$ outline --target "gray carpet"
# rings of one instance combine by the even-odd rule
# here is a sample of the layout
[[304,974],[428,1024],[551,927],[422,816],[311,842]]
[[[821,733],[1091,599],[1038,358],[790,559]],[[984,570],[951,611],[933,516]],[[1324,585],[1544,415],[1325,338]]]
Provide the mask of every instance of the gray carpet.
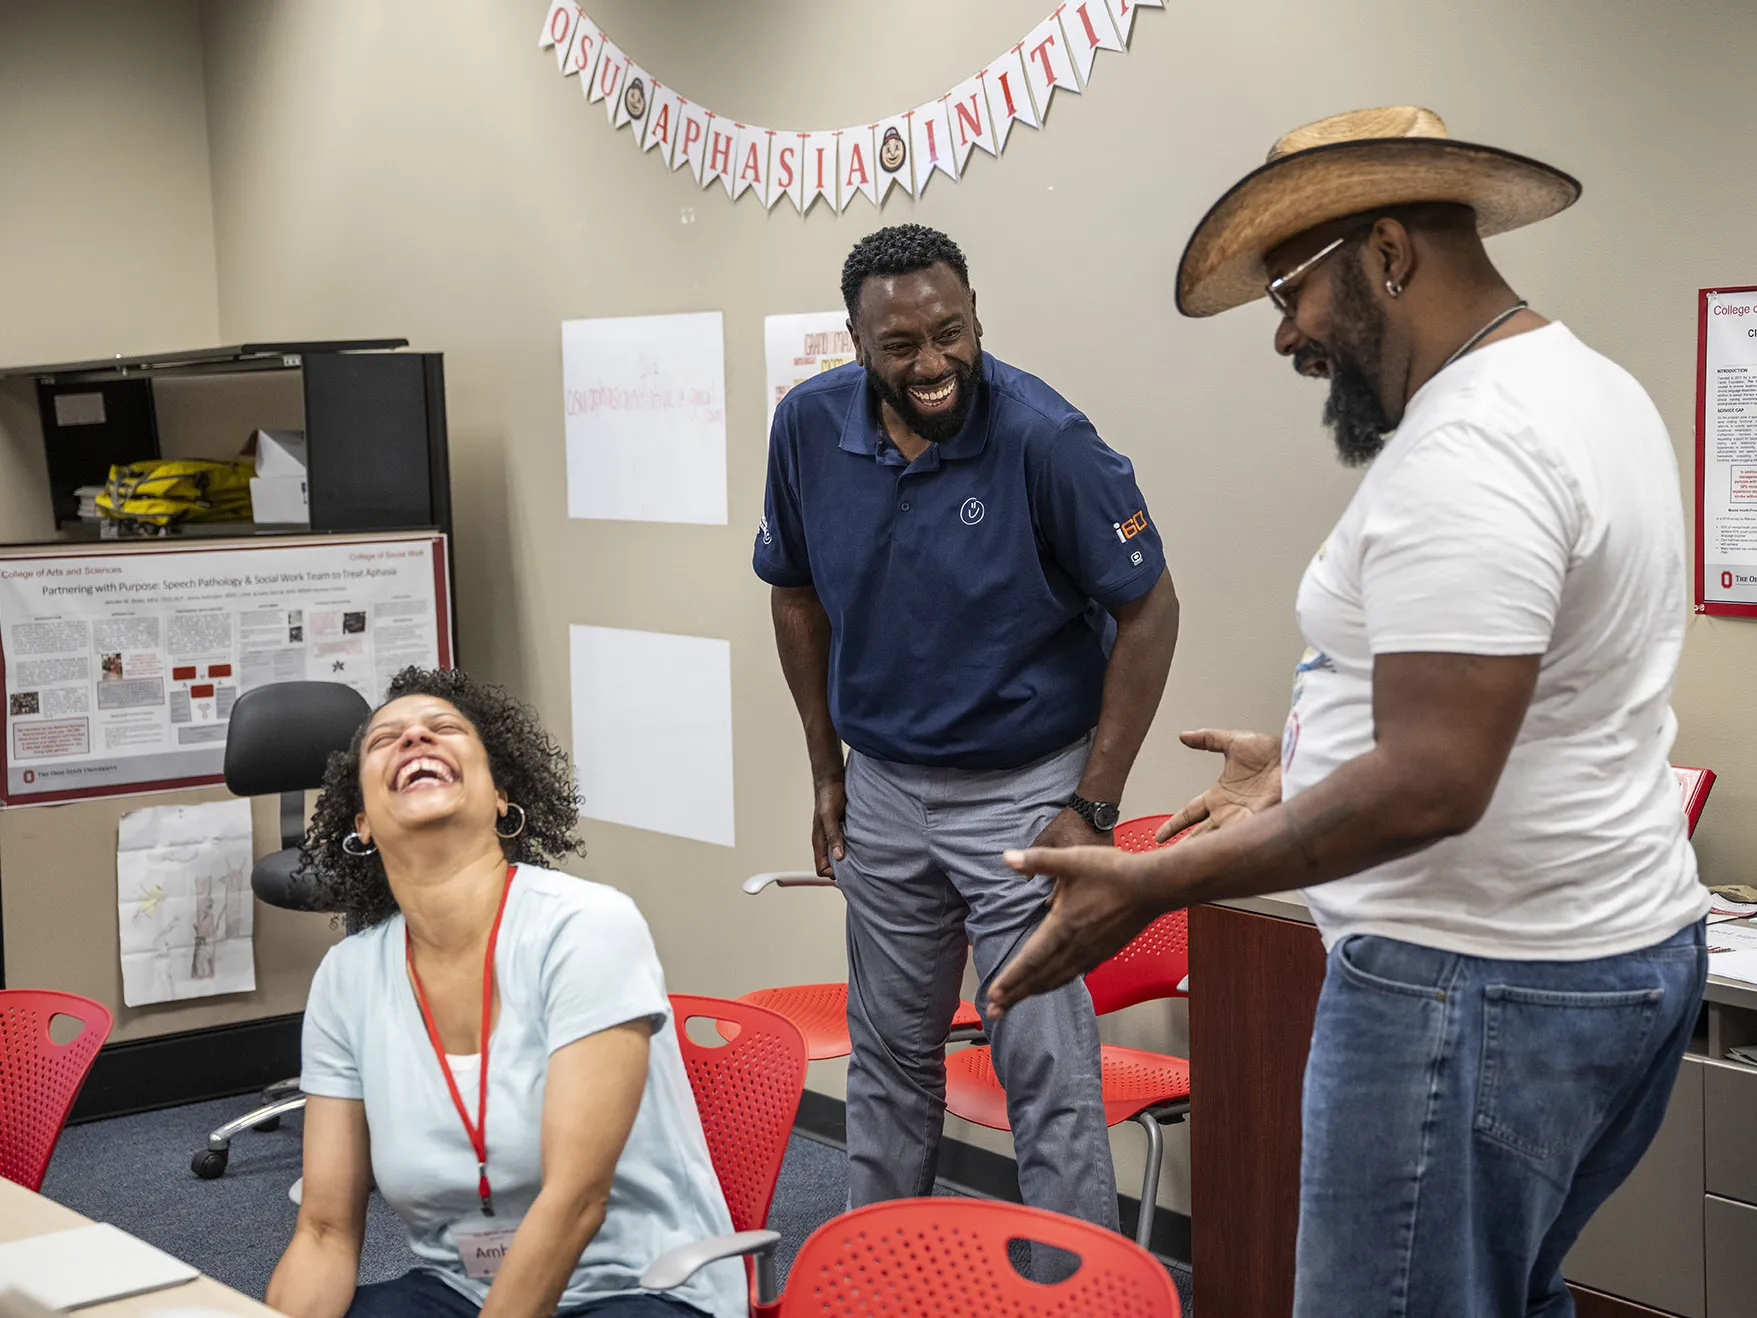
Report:
[[[70,1127],[63,1135],[43,1186],[43,1193],[94,1219],[108,1221],[186,1261],[241,1292],[260,1298],[293,1227],[297,1211],[285,1192],[299,1174],[301,1120],[291,1117],[275,1132],[249,1132],[234,1143],[229,1169],[218,1181],[200,1181],[191,1174],[188,1162],[212,1128],[245,1110],[245,1100],[225,1100]],[[768,1222],[783,1237],[779,1253],[782,1275],[805,1236],[844,1208],[847,1190],[846,1158],[841,1151],[796,1135],[790,1145]],[[384,1280],[401,1274],[412,1262],[400,1223],[375,1193],[369,1207],[360,1281]],[[1170,1265],[1188,1314],[1191,1281],[1187,1268]]]

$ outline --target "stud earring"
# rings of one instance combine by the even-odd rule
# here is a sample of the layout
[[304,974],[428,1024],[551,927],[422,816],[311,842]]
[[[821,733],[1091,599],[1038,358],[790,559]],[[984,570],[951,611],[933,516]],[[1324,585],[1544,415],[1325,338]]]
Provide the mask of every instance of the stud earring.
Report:
[[1403,291],[1403,286],[1394,280],[1388,279],[1385,282],[1385,288],[1390,297],[1394,299],[1399,297]]

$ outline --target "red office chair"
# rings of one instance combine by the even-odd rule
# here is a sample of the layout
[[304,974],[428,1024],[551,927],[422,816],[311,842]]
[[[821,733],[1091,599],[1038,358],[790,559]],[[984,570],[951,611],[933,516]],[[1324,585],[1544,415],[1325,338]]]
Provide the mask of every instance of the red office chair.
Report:
[[[710,1152],[735,1229],[752,1248],[746,1259],[754,1312],[773,1304],[776,1288],[772,1243],[762,1246],[773,1233],[763,1231],[804,1086],[807,1064],[807,1046],[801,1031],[782,1014],[747,1002],[678,994],[672,994],[673,1021]],[[714,1021],[727,1042],[719,1047],[700,1044],[691,1039],[685,1025],[691,1018]]]
[[1683,808],[1687,819],[1687,836],[1693,835],[1703,809],[1717,776],[1713,770],[1684,766],[1672,766],[1680,788]]
[[[740,1000],[766,1007],[788,1017],[805,1034],[810,1060],[817,1061],[847,1056],[852,1049],[847,1024],[847,986],[845,982],[796,985],[761,989],[742,995]],[[753,896],[771,884],[779,887],[836,887],[835,882],[811,872],[765,872],[744,881],[743,890]],[[953,1019],[948,1042],[982,1037],[982,1018],[972,1002],[961,1000]]]
[[[34,1191],[39,1189],[69,1113],[112,1026],[111,1013],[99,1003],[74,994],[47,990],[0,990],[0,1176]],[[58,1044],[50,1037],[50,1021],[59,1014],[74,1018],[84,1027],[69,1043]]]
[[[1145,1250],[1101,1228],[1079,1220],[1016,1204],[951,1197],[894,1200],[854,1210],[832,1219],[807,1238],[791,1266],[787,1290],[772,1313],[778,1318],[943,1318],[1079,1318],[1099,1315],[1135,1318],[1180,1318],[1179,1296],[1167,1270]],[[1064,1280],[1046,1284],[1024,1279],[1009,1261],[1008,1242],[1020,1239],[1050,1245],[1078,1256],[1080,1266]],[[656,1264],[642,1278],[643,1287],[662,1290],[678,1283]]]
[[[1136,1238],[1143,1249],[1150,1243],[1163,1151],[1162,1125],[1183,1121],[1189,1112],[1190,1076],[1188,1060],[1165,1054],[1113,1045],[1101,1046],[1101,1085],[1107,1126],[1133,1120],[1143,1127],[1149,1141]],[[1085,981],[1097,1014],[1103,1015],[1152,999],[1188,996],[1187,912],[1181,910],[1159,917],[1111,958],[1087,974]],[[991,1129],[1010,1130],[1004,1090],[995,1073],[988,1046],[974,1046],[951,1053],[947,1060],[947,1109],[955,1115]],[[1170,816],[1160,815],[1125,821],[1114,830],[1114,844],[1125,851],[1156,849],[1155,830]],[[1170,845],[1186,834],[1181,833],[1163,845]]]

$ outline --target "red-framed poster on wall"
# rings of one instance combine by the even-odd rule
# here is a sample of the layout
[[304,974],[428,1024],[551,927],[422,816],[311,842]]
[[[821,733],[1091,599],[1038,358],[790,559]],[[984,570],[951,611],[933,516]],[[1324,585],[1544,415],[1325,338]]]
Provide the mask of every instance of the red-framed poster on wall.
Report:
[[1757,287],[1700,290],[1696,413],[1695,602],[1697,614],[1757,617]]
[[453,647],[446,537],[425,532],[198,544],[135,543],[75,548],[53,546],[0,550],[0,687],[5,699],[5,736],[0,748],[0,806],[34,805],[220,783],[230,707],[243,691],[278,681],[319,680],[349,684],[375,704],[402,666],[450,667]]

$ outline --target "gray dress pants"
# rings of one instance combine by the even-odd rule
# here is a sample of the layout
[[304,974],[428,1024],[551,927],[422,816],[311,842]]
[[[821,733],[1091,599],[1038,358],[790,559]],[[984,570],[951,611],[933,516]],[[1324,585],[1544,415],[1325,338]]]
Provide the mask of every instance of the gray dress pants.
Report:
[[[835,870],[846,903],[851,1055],[847,1086],[847,1139],[850,1163],[850,1206],[932,1193],[945,1112],[945,1037],[957,1005],[968,940],[980,980],[978,1006],[990,981],[1042,919],[1051,881],[1016,874],[1001,861],[1004,849],[1028,846],[1063,806],[1083,771],[1090,738],[1031,764],[1004,771],[975,771],[893,764],[852,752],[847,767],[846,854]],[[1025,1000],[989,1031],[995,1069],[1006,1091],[1025,1203],[1117,1229],[1119,1209],[1101,1098],[1099,1042],[1093,1008],[1083,981]]]

